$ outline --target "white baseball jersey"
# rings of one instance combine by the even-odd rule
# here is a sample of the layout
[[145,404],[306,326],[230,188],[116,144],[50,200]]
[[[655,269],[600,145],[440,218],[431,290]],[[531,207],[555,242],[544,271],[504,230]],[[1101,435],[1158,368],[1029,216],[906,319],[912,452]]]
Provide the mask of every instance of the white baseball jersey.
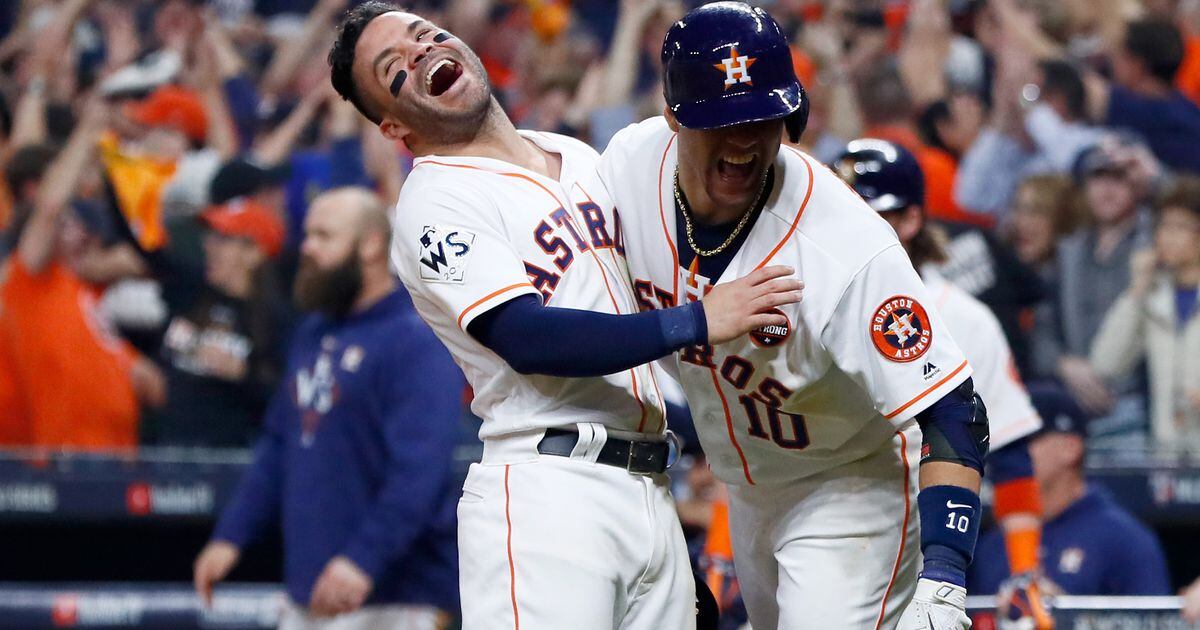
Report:
[[694,276],[679,265],[671,178],[677,162],[677,141],[661,117],[625,128],[613,138],[599,164],[598,173],[606,194],[623,224],[629,268],[640,307],[661,308],[700,298],[709,286],[741,277],[766,264],[791,265],[806,285],[802,303],[782,308],[790,324],[763,329],[727,344],[689,348],[676,354],[680,380],[713,472],[726,483],[748,485],[785,482],[805,477],[863,458],[888,444],[918,413],[968,378],[972,372],[890,227],[828,169],[799,151],[782,146],[775,162],[775,187],[746,239],[720,279]]
[[1040,429],[1043,422],[1031,403],[1028,393],[1021,381],[1009,346],[997,319],[986,305],[946,279],[933,266],[924,266],[920,272],[932,298],[934,306],[943,318],[974,370],[974,383],[988,410],[991,450],[999,449]]
[[[531,142],[562,157],[561,178],[554,180],[504,161],[486,158],[433,156],[418,158],[401,191],[393,216],[392,265],[411,295],[418,312],[448,348],[474,390],[473,412],[484,419],[480,439],[537,429],[592,421],[620,431],[657,433],[664,431],[663,409],[652,366],[647,365],[601,378],[564,378],[520,374],[466,332],[468,325],[482,313],[522,294],[539,296],[543,304],[615,314],[637,312],[624,267],[620,228],[611,212],[594,203],[579,178],[594,175],[597,152],[579,141],[554,134],[521,132]],[[546,338],[545,344],[601,344],[600,339]]]

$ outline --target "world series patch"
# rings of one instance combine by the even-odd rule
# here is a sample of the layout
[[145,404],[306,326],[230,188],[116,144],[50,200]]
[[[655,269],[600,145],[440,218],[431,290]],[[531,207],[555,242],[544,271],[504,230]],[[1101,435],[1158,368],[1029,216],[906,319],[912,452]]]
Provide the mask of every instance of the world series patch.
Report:
[[420,246],[419,262],[421,279],[430,282],[462,284],[465,279],[465,273],[476,234],[462,229],[444,226],[424,226],[419,242]]
[[915,299],[905,296],[893,296],[881,304],[872,314],[870,322],[870,334],[875,347],[887,359],[897,362],[911,362],[925,354],[931,346],[932,332],[928,316],[925,310]]

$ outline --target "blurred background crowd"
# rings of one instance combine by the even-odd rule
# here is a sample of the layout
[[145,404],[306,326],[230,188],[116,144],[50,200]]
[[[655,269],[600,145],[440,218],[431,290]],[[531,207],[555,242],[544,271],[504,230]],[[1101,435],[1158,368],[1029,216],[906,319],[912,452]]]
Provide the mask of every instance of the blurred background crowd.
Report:
[[[0,5],[0,444],[13,449],[127,451],[142,447],[248,448],[258,435],[304,301],[295,285],[305,217],[313,197],[334,187],[365,186],[388,204],[397,195],[412,158],[331,91],[325,57],[347,0],[10,0]],[[1198,0],[764,0],[760,3],[792,34],[794,65],[813,106],[801,147],[825,163],[834,159],[848,140],[865,136],[887,138],[912,150],[925,172],[928,214],[942,225],[950,258],[942,273],[991,307],[1005,328],[1021,379],[1076,417],[1087,448],[1113,454],[1150,452],[1164,461],[1187,462],[1200,451],[1200,8]],[[662,111],[659,53],[663,32],[697,0],[419,0],[408,4],[466,41],[481,57],[502,103],[517,126],[571,134],[602,150],[615,131]],[[700,464],[679,477],[681,516],[702,542],[717,487]],[[1082,449],[1071,450],[1038,470],[1080,468]]]

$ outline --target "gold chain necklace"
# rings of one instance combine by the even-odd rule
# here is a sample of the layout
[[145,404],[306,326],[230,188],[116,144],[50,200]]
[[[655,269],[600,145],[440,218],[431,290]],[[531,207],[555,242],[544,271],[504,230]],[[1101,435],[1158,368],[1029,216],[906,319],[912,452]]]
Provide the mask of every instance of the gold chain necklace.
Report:
[[716,248],[709,250],[702,249],[695,243],[693,226],[690,216],[690,210],[682,195],[681,189],[679,185],[679,173],[677,165],[673,180],[673,191],[675,200],[679,207],[685,223],[685,232],[688,244],[698,257],[711,257],[720,253],[730,246],[744,228],[758,206],[770,175],[770,166],[765,172],[756,197],[726,240]]

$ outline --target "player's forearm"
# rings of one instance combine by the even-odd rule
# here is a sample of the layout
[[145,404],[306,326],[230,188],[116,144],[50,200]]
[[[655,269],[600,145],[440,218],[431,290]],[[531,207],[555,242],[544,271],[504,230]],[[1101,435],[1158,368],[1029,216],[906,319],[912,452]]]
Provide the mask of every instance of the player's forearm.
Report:
[[[702,306],[699,302],[682,307],[624,315],[615,315],[566,308],[544,307],[533,296],[522,296],[503,304],[480,316],[469,325],[468,332],[485,346],[495,352],[520,373],[567,377],[593,377],[616,373],[662,358],[681,348],[707,341],[707,324]],[[565,343],[546,343],[558,339]]]
[[919,470],[919,483],[922,490],[932,486],[944,485],[960,487],[978,494],[981,481],[981,474],[971,467],[955,463],[935,461],[922,464]]
[[965,586],[967,569],[972,559],[978,535],[981,507],[978,493],[988,442],[986,409],[974,390],[972,380],[968,380],[917,415],[923,433],[922,454],[919,484],[918,507],[921,524],[921,547],[924,557],[921,578]]
[[963,465],[946,462],[930,462],[920,467],[920,492],[918,496],[918,506],[921,523],[921,546],[925,562],[920,577],[965,586],[966,572],[972,559],[978,535],[981,506],[978,492],[981,476],[976,470]]
[[1035,571],[1039,563],[1039,552],[1041,533],[1041,507],[1039,490],[1033,476],[1032,462],[1028,450],[1028,440],[1023,438],[994,451],[988,458],[988,474],[994,488],[993,513],[1003,530],[1010,571],[1014,575]]
[[18,246],[18,252],[24,265],[32,273],[39,273],[50,261],[54,254],[58,230],[59,217],[77,191],[77,186],[95,153],[95,146],[103,129],[93,122],[81,121],[65,146],[47,169],[35,199],[34,210],[21,236]]
[[253,462],[239,483],[233,498],[224,509],[213,532],[212,539],[223,540],[242,548],[259,537],[274,523],[278,521],[282,500],[282,474],[283,446],[278,435],[271,431],[260,437],[255,449]]

